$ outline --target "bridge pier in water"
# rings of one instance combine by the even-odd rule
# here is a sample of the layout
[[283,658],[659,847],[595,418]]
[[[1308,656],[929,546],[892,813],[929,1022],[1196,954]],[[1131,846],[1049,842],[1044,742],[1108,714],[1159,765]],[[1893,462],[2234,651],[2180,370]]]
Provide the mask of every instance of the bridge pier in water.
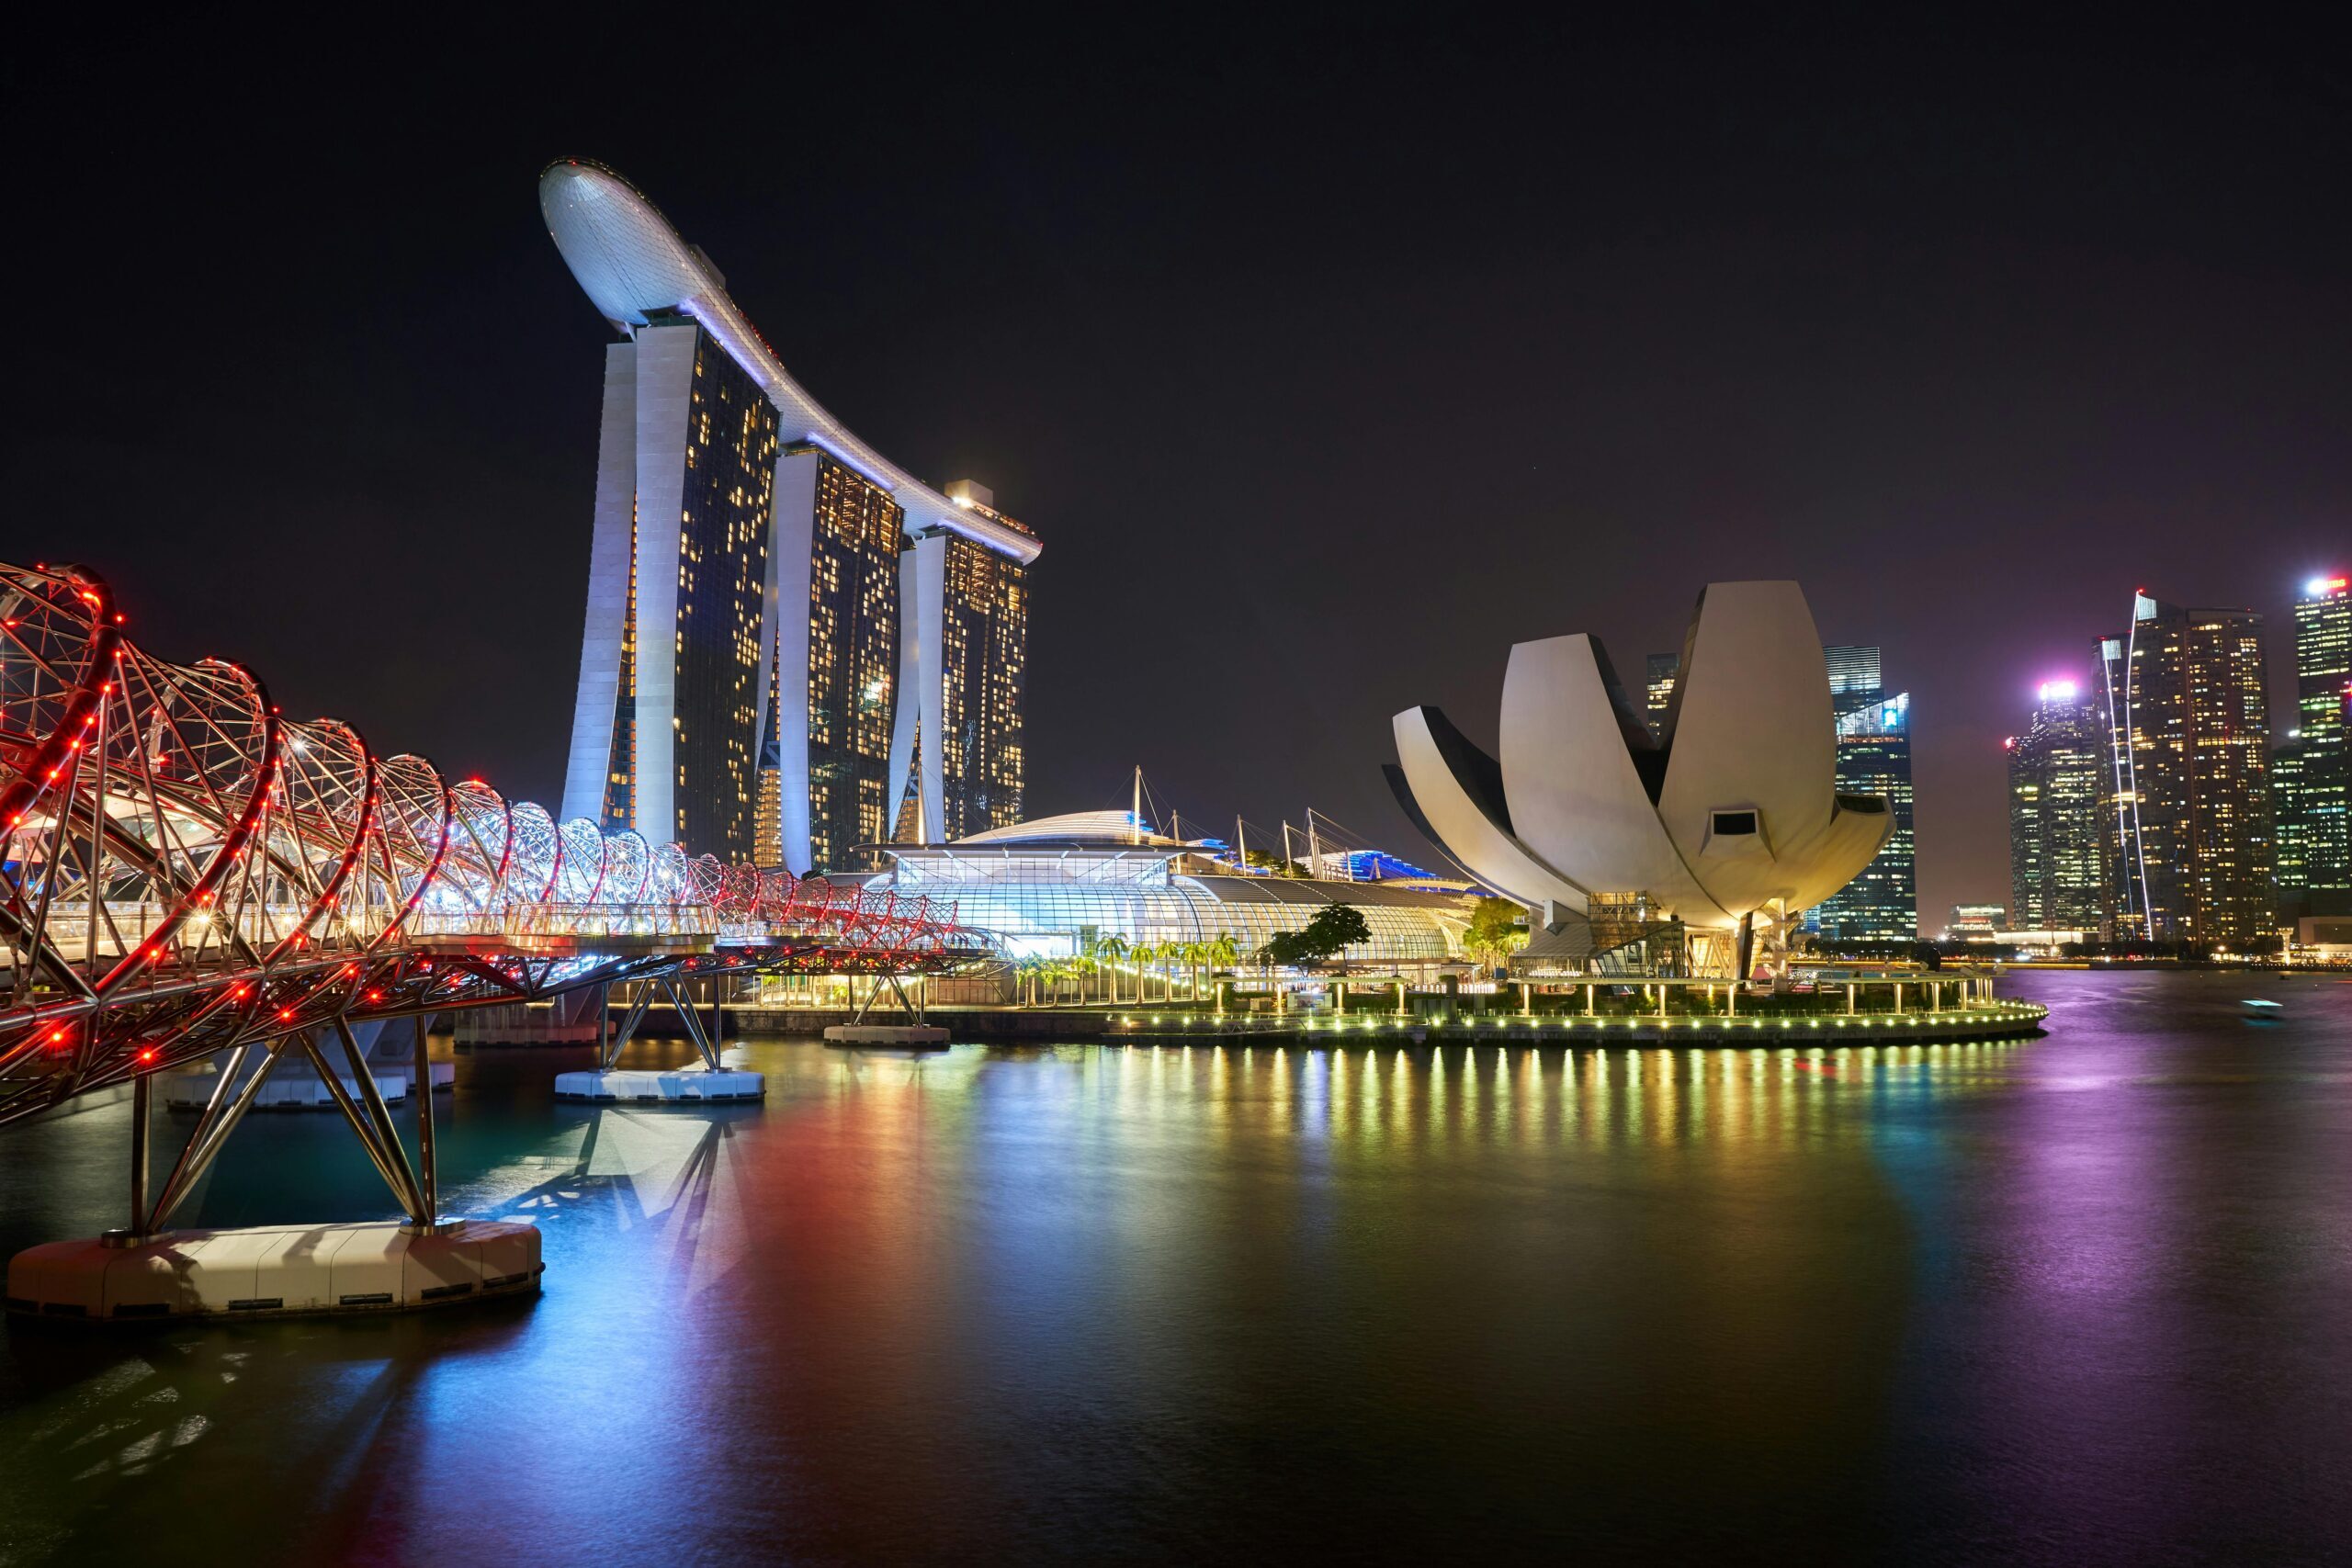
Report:
[[[534,1292],[543,1271],[538,1232],[530,1224],[440,1218],[433,1095],[413,1095],[417,1148],[413,1161],[390,1116],[368,1053],[352,1026],[338,1016],[331,1027],[349,1075],[330,1064],[314,1030],[290,1032],[268,1042],[246,1071],[253,1046],[233,1047],[160,1192],[152,1192],[154,1071],[131,1078],[129,1224],[96,1238],[41,1244],[17,1254],[8,1264],[6,1304],[9,1313],[48,1320],[100,1322],[401,1310]],[[300,1052],[407,1214],[396,1221],[175,1231],[169,1221],[220,1154],[243,1115],[262,1100],[274,1072]],[[431,1082],[427,1013],[405,1021],[413,1081]]]

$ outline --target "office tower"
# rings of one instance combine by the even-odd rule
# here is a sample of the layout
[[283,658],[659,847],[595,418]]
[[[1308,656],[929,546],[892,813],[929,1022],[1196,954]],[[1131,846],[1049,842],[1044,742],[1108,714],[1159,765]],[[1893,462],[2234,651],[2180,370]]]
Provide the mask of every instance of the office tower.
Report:
[[1875,647],[1835,645],[1825,647],[1824,652],[1835,713],[1841,715],[1851,713],[1879,699],[1883,695],[1882,650]]
[[2316,813],[2305,770],[2306,754],[2298,731],[2291,731],[2273,748],[2270,760],[2269,785],[2273,828],[2274,915],[2283,926],[2310,912],[2310,828]]
[[[2347,747],[2346,711],[2352,708],[2352,593],[2344,576],[2327,576],[2308,581],[2295,607],[2297,706],[2301,769],[2295,822],[2302,860],[2299,886],[2307,894],[2305,913],[2352,913],[2352,747]],[[2289,824],[2283,809],[2278,820],[2282,842]],[[2287,885],[2283,864],[2279,883]]]
[[2013,923],[2019,929],[2098,931],[2100,921],[2102,863],[2099,816],[2106,756],[2098,708],[2079,702],[2075,682],[2046,682],[2039,688],[2037,706],[2027,732],[2004,742],[2008,757]]
[[1646,656],[1645,699],[1645,722],[1654,740],[1661,742],[1665,739],[1665,728],[1679,668],[1679,655],[1653,653]]
[[[1025,790],[1025,752],[1022,727],[1022,699],[1026,675],[1027,582],[1024,564],[942,528],[922,532],[901,558],[901,592],[912,622],[904,644],[902,694],[890,755],[888,791],[899,840],[939,843],[1022,820]],[[971,480],[958,480],[946,488],[956,504],[1016,530],[1023,526],[993,508],[993,492]]]
[[2179,942],[2227,949],[2256,940],[2270,928],[2272,860],[2268,793],[2269,729],[2259,614],[2245,610],[2179,608],[2141,594],[2135,594],[2131,630],[2099,642],[2103,734],[2109,755],[2103,787],[2104,926],[2113,938]]
[[[859,849],[890,833],[901,685],[943,692],[936,777],[942,792],[992,822],[1007,798],[1018,815],[1028,565],[1041,551],[1034,533],[992,510],[933,491],[867,446],[806,393],[733,302],[717,268],[624,179],[594,164],[567,160],[541,175],[540,208],[567,265],[622,340],[607,347],[590,581],[563,812],[704,852],[805,871],[870,864]],[[925,643],[900,597],[928,548],[941,569],[941,632]],[[935,661],[963,653],[978,635],[973,668],[953,677]],[[956,728],[973,713],[968,740]]]
[[[1836,719],[1836,781],[1840,794],[1886,796],[1893,807],[1894,827],[1879,854],[1844,888],[1822,903],[1805,923],[1832,941],[1910,941],[1917,939],[1909,694],[1849,689],[1840,693],[1833,671],[1833,701],[1842,706]],[[1868,678],[1877,679],[1878,649],[1826,649],[1830,653],[1868,654]]]

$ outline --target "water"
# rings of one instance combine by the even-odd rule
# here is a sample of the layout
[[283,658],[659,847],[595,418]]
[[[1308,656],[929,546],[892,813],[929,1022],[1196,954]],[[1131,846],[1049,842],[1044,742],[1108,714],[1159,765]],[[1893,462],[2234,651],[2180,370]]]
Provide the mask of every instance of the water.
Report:
[[[765,1105],[698,1111],[567,1107],[548,1095],[560,1052],[468,1055],[441,1124],[448,1209],[537,1222],[550,1271],[540,1301],[403,1319],[159,1328],[128,1337],[14,1328],[0,1361],[0,1561],[665,1562],[1540,1558],[2092,1563],[2346,1560],[2352,1529],[2352,981],[2047,973],[2007,983],[2053,1010],[2041,1042],[1830,1053],[965,1048],[922,1059],[772,1042],[746,1047],[771,1084]],[[388,1200],[334,1116],[252,1117],[187,1221],[213,1224],[380,1216]],[[0,1132],[0,1247],[95,1232],[120,1218],[126,1104]],[[2273,1024],[2239,1016],[2249,994],[2289,1004]]]

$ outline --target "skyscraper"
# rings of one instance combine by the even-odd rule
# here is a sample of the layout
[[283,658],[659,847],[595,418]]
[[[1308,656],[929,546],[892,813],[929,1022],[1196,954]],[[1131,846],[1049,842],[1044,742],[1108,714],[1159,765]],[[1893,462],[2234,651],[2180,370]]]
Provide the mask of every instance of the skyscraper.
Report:
[[2099,642],[2103,727],[2108,760],[2102,822],[2106,865],[2103,924],[2111,936],[2233,947],[2253,941],[2270,928],[2272,858],[2268,795],[2269,727],[2258,615],[2247,610],[2185,609],[2162,603],[2137,593],[2129,634]]
[[2075,682],[2043,682],[2028,732],[2004,742],[2008,755],[2013,923],[2022,929],[2097,931],[2099,927],[2102,882],[2098,814],[2105,760],[2098,708],[2078,702]]
[[1882,649],[1874,646],[1832,645],[1823,649],[1835,712],[1840,715],[1850,713],[1879,699],[1883,694]]
[[1914,941],[1917,936],[1909,694],[1860,689],[1856,683],[1862,675],[1858,660],[1849,659],[1846,688],[1840,691],[1838,655],[1868,655],[1867,678],[1877,680],[1878,649],[1830,649],[1833,703],[1838,705],[1836,778],[1840,794],[1886,796],[1893,807],[1894,827],[1879,853],[1847,886],[1819,905],[1807,923],[1832,941]]
[[[563,812],[613,829],[635,826],[656,841],[674,839],[701,852],[744,859],[752,855],[754,799],[748,763],[758,738],[761,670],[748,650],[762,621],[776,414],[750,377],[695,321],[652,312],[628,342],[607,346],[591,565],[591,594]],[[670,658],[640,656],[645,649],[669,649]]]
[[[1026,674],[1027,581],[1023,564],[943,529],[925,530],[901,558],[901,594],[914,620],[903,649],[904,688],[890,752],[888,790],[898,839],[936,842],[1016,823],[1023,817],[1025,753],[1021,717]],[[1023,526],[994,509],[992,491],[971,481],[956,481],[947,491],[955,503],[1014,529]]]
[[[2352,913],[2352,747],[2347,746],[2347,708],[2352,706],[2352,592],[2345,576],[2327,576],[2308,581],[2295,607],[2298,735],[2301,773],[2293,824],[2301,853],[2300,887],[2307,897],[2298,902],[2310,913]],[[2282,841],[2290,828],[2283,804],[2278,821]]]
[[2306,775],[2306,753],[2297,729],[2276,744],[2271,753],[2269,780],[2273,837],[2274,915],[2283,927],[2310,911],[2310,829],[2316,812]]
[[1666,723],[1679,670],[1680,655],[1654,653],[1646,656],[1645,695],[1645,721],[1654,741],[1663,741]]
[[923,485],[859,440],[798,387],[733,302],[710,258],[684,242],[644,197],[609,169],[567,160],[542,174],[539,202],[552,237],[582,287],[623,340],[607,347],[589,592],[563,812],[711,853],[803,870],[859,865],[855,846],[888,838],[912,757],[899,758],[900,689],[965,693],[974,677],[940,667],[969,640],[969,628],[925,638],[901,598],[928,548],[941,565],[940,612],[986,604],[979,698],[986,739],[936,747],[934,826],[948,821],[947,797],[984,799],[983,816],[1021,807],[1020,709],[1025,682],[1026,569],[1042,548],[1029,528]]

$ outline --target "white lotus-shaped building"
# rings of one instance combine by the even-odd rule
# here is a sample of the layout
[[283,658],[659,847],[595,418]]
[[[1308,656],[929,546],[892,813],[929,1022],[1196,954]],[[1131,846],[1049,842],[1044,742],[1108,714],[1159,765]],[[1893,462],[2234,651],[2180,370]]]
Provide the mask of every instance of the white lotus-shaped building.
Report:
[[1713,583],[1700,595],[1662,733],[1654,739],[1596,638],[1582,634],[1519,644],[1512,648],[1502,696],[1499,761],[1478,750],[1434,706],[1412,707],[1393,719],[1399,765],[1387,770],[1397,797],[1425,833],[1468,874],[1540,912],[1547,927],[1589,914],[1593,903],[1639,896],[1646,909],[1694,927],[1749,931],[1762,919],[1781,924],[1841,888],[1873,859],[1894,821],[1885,797],[1837,793],[1832,701],[1821,643],[1800,586],[1791,581]]

